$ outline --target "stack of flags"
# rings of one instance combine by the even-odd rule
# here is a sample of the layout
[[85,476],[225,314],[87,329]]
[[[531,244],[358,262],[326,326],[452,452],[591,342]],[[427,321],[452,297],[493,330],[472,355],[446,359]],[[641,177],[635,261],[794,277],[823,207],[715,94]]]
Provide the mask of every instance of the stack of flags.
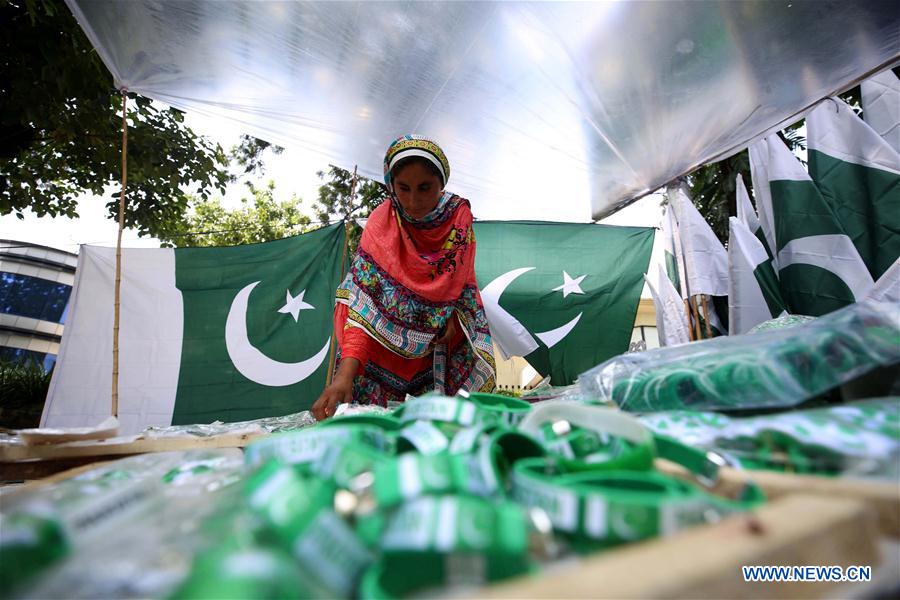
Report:
[[[826,99],[807,115],[808,170],[775,134],[748,147],[757,209],[753,207],[743,181],[737,179],[737,217],[730,218],[727,252],[680,187],[668,189],[670,207],[662,222],[669,284],[660,276],[651,290],[656,301],[661,344],[670,345],[704,337],[727,324],[728,334],[742,334],[763,321],[785,314],[820,316],[871,296],[900,302],[900,133],[900,80],[889,70],[862,84],[863,119],[838,98]],[[727,296],[727,320],[718,318],[713,306]],[[671,300],[674,291],[683,301],[684,308]],[[698,327],[705,320],[712,328]]]

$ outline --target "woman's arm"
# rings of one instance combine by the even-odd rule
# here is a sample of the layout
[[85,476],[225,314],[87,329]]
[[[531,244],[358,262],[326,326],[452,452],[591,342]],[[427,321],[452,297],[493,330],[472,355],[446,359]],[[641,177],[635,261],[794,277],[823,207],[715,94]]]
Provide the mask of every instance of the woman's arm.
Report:
[[313,406],[312,411],[318,421],[333,416],[339,403],[348,403],[352,401],[352,389],[354,377],[362,373],[364,368],[368,361],[371,350],[372,340],[362,329],[345,325],[339,340],[341,351],[341,358],[338,368],[331,385],[326,388]]
[[361,364],[357,358],[347,357],[341,360],[333,381],[323,392],[313,406],[312,411],[316,419],[321,421],[334,415],[338,404],[352,402],[353,381]]

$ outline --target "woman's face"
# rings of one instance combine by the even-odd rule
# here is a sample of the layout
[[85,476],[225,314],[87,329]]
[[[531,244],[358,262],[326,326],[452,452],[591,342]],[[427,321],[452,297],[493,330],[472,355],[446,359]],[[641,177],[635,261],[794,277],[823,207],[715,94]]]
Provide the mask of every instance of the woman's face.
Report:
[[406,166],[393,177],[393,186],[394,192],[405,212],[414,219],[422,219],[436,207],[440,199],[442,191],[440,178],[426,167],[418,163],[413,163]]

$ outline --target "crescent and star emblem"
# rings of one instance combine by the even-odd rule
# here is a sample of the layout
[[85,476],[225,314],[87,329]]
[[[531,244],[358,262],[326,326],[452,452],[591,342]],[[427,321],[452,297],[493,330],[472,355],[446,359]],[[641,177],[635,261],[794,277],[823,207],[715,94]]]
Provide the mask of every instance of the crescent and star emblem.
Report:
[[[508,286],[520,276],[535,269],[535,267],[525,267],[509,271],[497,277],[481,290],[482,302],[491,327],[492,335],[502,349],[509,355],[526,356],[538,348],[539,344],[523,325],[512,315],[499,305],[500,298]],[[536,332],[535,336],[550,349],[563,340],[577,325],[583,313],[579,312],[572,320],[557,328],[542,332]],[[580,286],[586,275],[574,278],[564,271],[562,284],[551,291],[562,291],[564,298],[571,294],[584,294]]]
[[[246,286],[239,291],[232,302],[226,321],[225,332],[226,347],[229,357],[237,370],[246,378],[258,384],[273,387],[289,386],[304,380],[317,370],[328,355],[331,339],[329,338],[318,353],[303,361],[292,363],[281,362],[271,359],[251,344],[248,337],[246,321],[249,298],[252,290],[261,282],[257,281]],[[310,310],[315,308],[303,300],[305,290],[293,298],[288,290],[286,304],[278,312],[291,315],[297,322],[300,310]]]

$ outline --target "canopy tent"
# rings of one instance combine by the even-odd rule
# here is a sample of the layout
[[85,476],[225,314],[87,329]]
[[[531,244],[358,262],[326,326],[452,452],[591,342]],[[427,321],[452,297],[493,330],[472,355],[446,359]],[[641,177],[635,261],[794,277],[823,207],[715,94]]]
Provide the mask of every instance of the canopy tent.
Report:
[[547,203],[552,201],[557,220],[600,218],[702,164],[738,151],[755,139],[783,125],[821,99],[847,87],[900,58],[900,14],[894,1],[648,2],[280,2],[186,0],[66,0],[114,77],[116,86],[184,109],[235,120],[250,134],[284,146],[312,149],[329,161],[348,168],[357,163],[364,175],[380,178],[382,150],[398,135],[415,131],[437,137],[453,164],[452,189],[470,198],[478,218],[546,218]]

